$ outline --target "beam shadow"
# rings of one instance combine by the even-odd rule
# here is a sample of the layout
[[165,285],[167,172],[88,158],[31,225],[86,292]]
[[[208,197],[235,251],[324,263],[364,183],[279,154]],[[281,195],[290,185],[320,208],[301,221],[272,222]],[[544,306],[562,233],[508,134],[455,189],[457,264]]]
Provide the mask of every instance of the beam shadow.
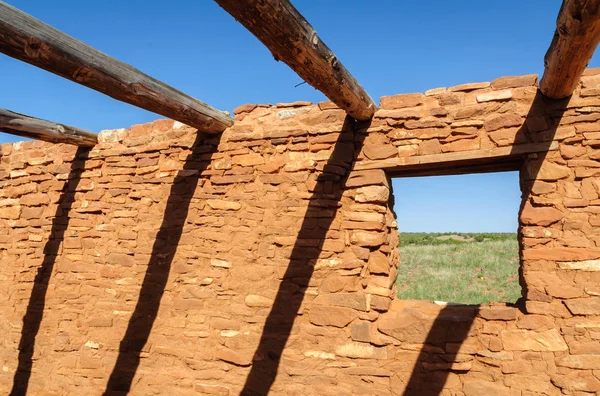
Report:
[[439,312],[431,327],[405,389],[403,396],[431,396],[440,394],[451,370],[460,372],[465,370],[458,366],[452,366],[458,363],[456,358],[461,345],[466,340],[477,315],[479,311],[479,307],[475,305],[448,305]]
[[[551,145],[557,134],[558,127],[567,109],[571,96],[560,100],[555,100],[547,98],[538,90],[527,115],[525,125],[517,132],[517,139],[528,139],[536,143],[540,143],[544,144],[544,150],[536,154],[538,158],[527,160],[523,159],[520,175],[522,198],[519,210],[519,219],[525,207],[526,203],[530,201],[533,184],[532,180],[536,180],[540,171],[542,165],[551,149]],[[535,291],[529,290],[524,278],[523,267],[523,253],[524,247],[521,226],[518,231],[519,255],[520,264],[519,268],[519,282],[522,289],[522,297],[518,303],[520,309],[525,313],[525,301],[535,299]],[[526,125],[529,122],[532,127],[531,129],[539,129],[539,123],[545,123],[549,128],[538,132],[529,130]],[[527,174],[527,180],[522,176]],[[538,128],[533,128],[535,124]]]
[[10,395],[15,396],[25,395],[28,389],[33,363],[33,357],[36,338],[40,328],[43,317],[46,300],[46,296],[53,270],[66,231],[69,225],[69,214],[75,199],[76,190],[81,178],[90,148],[79,147],[72,161],[68,179],[65,183],[57,204],[57,208],[53,218],[49,238],[43,249],[44,258],[34,278],[33,285],[26,312],[23,318],[23,326],[18,348],[19,352],[17,369],[13,378],[13,383]]
[[221,135],[216,136],[216,141],[208,145],[204,142],[206,136],[199,131],[190,152],[186,158],[182,170],[178,172],[171,187],[161,225],[154,242],[145,275],[141,287],[139,297],[119,347],[119,353],[103,395],[116,394],[127,394],[132,386],[132,382],[140,363],[141,353],[149,338],[152,328],[157,316],[170,272],[170,268],[180,241],[193,195],[203,172],[211,162],[206,160],[200,161],[200,155],[215,153]]
[[[289,264],[281,282],[270,312],[265,323],[259,344],[254,355],[252,367],[240,395],[267,395],[276,377],[281,357],[292,330],[295,318],[304,298],[306,288],[314,271],[314,262],[318,259],[327,233],[335,216],[330,216],[320,219],[318,227],[314,228],[313,218],[309,217],[308,213],[322,209],[322,200],[331,199],[332,193],[338,202],[341,198],[345,183],[354,163],[355,155],[362,146],[364,134],[356,135],[357,130],[368,127],[371,121],[357,122],[347,115],[340,135],[323,171],[317,178],[317,183],[308,205],[307,211],[291,253]],[[342,166],[347,169],[346,175],[340,179],[338,175],[327,172],[327,165]],[[302,239],[311,239],[320,241],[314,248],[308,248],[302,244]],[[333,182],[333,191],[328,191],[328,185]]]
[[[404,391],[403,396],[435,396],[441,394],[450,372],[460,372],[460,369],[436,369],[432,366],[430,371],[426,369],[427,365],[441,362],[456,363],[456,353],[467,338],[470,330],[478,314],[478,306],[461,305],[466,309],[471,308],[475,310],[472,315],[463,316],[463,321],[452,321],[447,318],[451,311],[462,306],[448,306],[441,311],[431,327]],[[509,156],[520,158],[517,164],[520,168],[522,197],[519,213],[519,219],[525,205],[529,201],[532,191],[532,182],[526,181],[536,179],[541,167],[550,149],[557,132],[558,126],[566,110],[570,97],[562,100],[552,100],[544,97],[538,89],[522,126],[515,134],[515,143]],[[522,297],[516,302],[515,306],[525,313],[525,299],[532,299],[524,279],[523,268],[523,236],[519,225],[518,236],[520,265],[519,270],[519,282],[522,288]],[[542,150],[536,154],[538,158],[526,160],[527,155],[519,151],[518,144],[527,142],[543,144]],[[446,353],[434,353],[430,347],[442,348]],[[446,339],[440,338],[440,334],[449,334]],[[452,347],[448,348],[448,343],[453,343]],[[527,180],[522,175],[527,174]]]

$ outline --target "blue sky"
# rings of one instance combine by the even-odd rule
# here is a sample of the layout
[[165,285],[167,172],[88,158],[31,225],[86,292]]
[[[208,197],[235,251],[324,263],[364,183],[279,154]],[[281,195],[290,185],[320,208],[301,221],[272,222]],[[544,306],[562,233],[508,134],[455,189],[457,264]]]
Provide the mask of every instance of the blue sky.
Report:
[[392,180],[395,200],[395,208],[399,230],[403,232],[517,232],[517,218],[521,195],[518,172],[502,172],[496,173],[429,177],[397,178]]
[[[424,91],[432,88],[493,79],[500,76],[542,73],[544,54],[551,40],[561,0],[507,0],[492,2],[478,0],[434,1],[295,0],[294,4],[315,28],[321,37],[376,101],[383,95]],[[302,80],[284,64],[276,62],[265,47],[213,1],[115,0],[92,1],[68,0],[7,0],[10,4],[75,37],[221,110],[230,110],[244,103],[273,103],[299,100],[320,101],[326,98],[307,84],[295,87]],[[400,229],[404,231],[515,231],[519,196],[517,175],[513,173],[449,178],[417,178],[394,181]],[[124,127],[153,120],[159,116],[120,102],[39,69],[0,54],[0,107],[94,131]],[[459,210],[464,205],[471,209],[456,221],[443,213]],[[497,189],[499,194],[490,194],[486,203],[478,204],[475,199],[482,200],[481,192]],[[0,134],[0,143],[22,139]],[[470,198],[466,193],[472,185],[479,187]],[[442,197],[446,204],[456,204],[448,210],[441,206]],[[456,199],[449,191],[465,193]],[[598,65],[595,57],[589,66]],[[428,194],[416,195],[425,188]]]

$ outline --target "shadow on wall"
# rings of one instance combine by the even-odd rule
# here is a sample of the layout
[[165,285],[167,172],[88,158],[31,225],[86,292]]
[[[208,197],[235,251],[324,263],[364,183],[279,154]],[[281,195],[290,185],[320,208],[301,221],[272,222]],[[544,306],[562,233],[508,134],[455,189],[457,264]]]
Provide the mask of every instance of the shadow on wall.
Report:
[[[351,117],[346,117],[342,130],[331,155],[323,171],[317,178],[317,184],[308,204],[307,213],[303,221],[290,257],[290,261],[280,285],[270,312],[267,317],[257,349],[254,355],[252,367],[240,395],[266,395],[275,380],[281,357],[292,330],[293,324],[304,298],[306,288],[313,274],[313,262],[319,258],[326,235],[334,219],[334,215],[322,218],[315,229],[314,217],[310,217],[311,212],[322,210],[325,200],[333,200],[337,202],[341,199],[345,183],[337,174],[328,172],[328,166],[344,167],[347,171],[345,177],[347,178],[354,162],[355,152],[359,152],[362,146],[362,139],[354,134],[356,130],[368,127],[369,123],[356,123]],[[303,239],[318,240],[318,245],[308,249],[302,242]]]
[[18,348],[19,352],[17,370],[14,376],[10,396],[25,395],[28,389],[33,361],[33,356],[36,338],[39,331],[43,316],[49,283],[61,244],[69,224],[69,214],[75,199],[75,194],[90,149],[79,147],[72,161],[68,179],[65,183],[57,204],[57,208],[53,219],[49,238],[43,249],[44,258],[36,274],[26,312],[23,318],[23,326]]
[[[544,151],[535,154],[536,158],[532,158],[525,160],[521,169],[520,176],[522,195],[522,199],[519,214],[519,220],[527,204],[529,204],[534,180],[538,179],[541,167],[550,151],[554,138],[562,138],[557,135],[557,130],[571,97],[559,100],[553,100],[547,98],[538,90],[526,117],[525,124],[517,133],[515,142],[529,140],[535,143],[544,143],[545,147]],[[520,227],[518,234],[519,248],[519,258],[521,264],[519,268],[519,281],[522,288],[522,294],[525,299],[533,299],[525,281],[523,273],[523,238]],[[520,309],[524,310],[524,300],[521,300]]]
[[404,396],[417,396],[436,395],[440,394],[446,383],[450,372],[458,372],[466,370],[457,359],[460,348],[468,336],[479,310],[479,306],[460,305],[454,306],[450,305],[443,308],[436,317],[425,340],[407,384],[404,392]]
[[148,340],[159,309],[169,275],[171,265],[179,243],[186,220],[190,204],[202,173],[211,162],[205,159],[201,161],[200,156],[216,152],[221,134],[217,136],[211,144],[207,146],[204,134],[198,133],[191,150],[184,163],[183,168],[176,176],[171,187],[161,225],[153,245],[151,255],[141,287],[139,297],[123,338],[120,344],[118,357],[107,384],[105,395],[112,394],[116,391],[125,393],[129,392],[134,377],[140,363],[141,352]]
[[[477,306],[458,306],[464,310],[460,315],[456,315],[457,307],[449,306],[441,311],[435,320],[428,334],[406,386],[403,396],[429,396],[440,395],[451,372],[459,373],[465,370],[456,360],[457,351],[468,337],[470,329],[475,321],[479,310]],[[554,139],[557,135],[557,130],[570,98],[556,101],[546,98],[538,90],[526,117],[523,125],[516,133],[513,149],[510,156],[520,156],[518,144],[529,142],[547,144],[546,150],[536,154],[537,158],[522,159],[520,176],[521,182],[522,198],[519,214],[519,218],[530,198],[533,180],[537,179],[539,172]],[[519,253],[520,257],[519,278],[522,289],[522,298],[515,303],[520,310],[525,311],[525,301],[528,297],[529,292],[523,276],[523,249],[521,229],[519,227]]]

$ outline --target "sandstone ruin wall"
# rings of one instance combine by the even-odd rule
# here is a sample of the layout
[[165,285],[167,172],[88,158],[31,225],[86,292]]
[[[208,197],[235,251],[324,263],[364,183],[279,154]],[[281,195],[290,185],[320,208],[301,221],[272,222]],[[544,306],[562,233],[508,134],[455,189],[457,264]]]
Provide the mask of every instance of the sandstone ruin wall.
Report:
[[[240,106],[236,111],[235,124],[221,135],[203,135],[182,124],[166,120],[100,133],[100,144],[89,150],[34,141],[2,145],[0,163],[0,328],[0,393],[27,387],[29,394],[90,394],[130,390],[131,394],[209,394],[354,395],[579,395],[600,393],[600,112],[600,70],[589,69],[571,99],[550,102],[537,93],[537,76],[503,77],[488,83],[477,83],[381,98],[381,108],[370,123],[356,123],[330,102]],[[393,207],[390,177],[498,171],[519,169],[523,199],[519,214],[522,299],[515,305],[501,304],[470,306],[394,299],[394,281],[402,266],[398,251],[398,229]]]

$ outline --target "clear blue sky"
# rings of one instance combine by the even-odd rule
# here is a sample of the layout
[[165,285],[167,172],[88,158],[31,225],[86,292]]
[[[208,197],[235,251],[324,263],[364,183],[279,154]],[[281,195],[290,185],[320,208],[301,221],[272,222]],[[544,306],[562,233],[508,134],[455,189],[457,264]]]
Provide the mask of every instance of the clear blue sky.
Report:
[[517,218],[521,196],[518,172],[493,173],[429,177],[399,178],[393,179],[393,185],[398,226],[401,232],[517,232]]
[[[488,81],[500,76],[543,72],[543,55],[551,40],[561,0],[506,0],[493,2],[477,0],[433,1],[295,0],[294,3],[338,57],[377,102],[382,95],[423,91],[432,88],[469,82]],[[75,37],[221,110],[230,110],[243,103],[270,103],[306,100],[316,102],[324,99],[323,95],[306,84],[295,88],[302,80],[284,64],[275,62],[265,47],[213,1],[115,0],[92,1],[70,0],[7,0],[10,4]],[[515,231],[519,194],[515,173],[457,178],[447,185],[444,179],[403,179],[401,188],[396,184],[400,230],[451,231]],[[0,107],[94,131],[119,128],[150,121],[159,117],[0,54]],[[441,196],[448,203],[456,203],[452,211],[460,209],[463,204],[472,209],[480,206],[483,212],[465,212],[458,222],[442,216]],[[480,204],[482,191],[492,191],[500,185],[499,192]],[[0,143],[22,139],[0,134]],[[476,194],[470,197],[466,194],[471,185],[477,185]],[[425,189],[425,182],[431,186],[425,195],[415,195]],[[455,198],[449,191],[463,192],[464,196]],[[489,220],[484,226],[480,222],[484,216]],[[489,211],[491,207],[498,207],[497,213]],[[595,57],[590,66],[598,65]]]

